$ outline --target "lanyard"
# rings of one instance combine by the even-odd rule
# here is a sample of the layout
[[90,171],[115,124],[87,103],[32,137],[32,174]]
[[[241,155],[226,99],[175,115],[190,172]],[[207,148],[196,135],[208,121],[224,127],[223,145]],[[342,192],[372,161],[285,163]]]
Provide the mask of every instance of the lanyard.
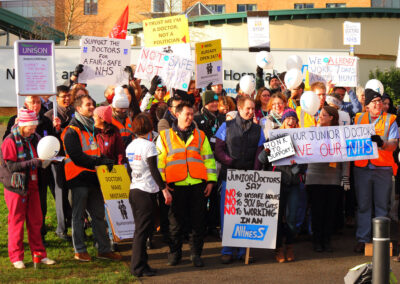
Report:
[[289,100],[291,101],[294,107],[295,110],[297,107],[296,103],[294,102],[296,101],[290,98]]
[[89,133],[89,140],[90,144],[93,144],[94,142],[94,127],[93,129],[93,133],[92,133],[88,130],[84,124],[82,124],[87,132]]
[[382,115],[381,113],[378,118],[372,123],[372,117],[371,119],[370,113],[368,113],[369,121],[370,125],[371,123],[374,125],[374,128],[381,117]]
[[[215,134],[217,129],[218,124],[218,120],[219,119],[215,118],[214,124],[211,129],[213,135]],[[208,120],[208,119],[206,115],[203,115],[203,117],[204,117],[207,122]]]
[[265,117],[268,115],[268,112],[264,112],[261,108],[261,112],[264,118]]
[[281,125],[282,127],[282,124],[274,115],[272,111],[270,113],[271,115],[280,127]]

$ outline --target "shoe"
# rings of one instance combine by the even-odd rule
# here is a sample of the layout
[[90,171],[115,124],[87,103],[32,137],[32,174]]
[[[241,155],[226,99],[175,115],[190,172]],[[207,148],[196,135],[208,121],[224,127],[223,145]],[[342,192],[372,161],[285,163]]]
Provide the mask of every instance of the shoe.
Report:
[[142,275],[147,277],[151,277],[156,275],[156,271],[149,270],[145,269],[142,273]]
[[333,249],[332,249],[330,241],[326,242],[323,244],[323,249],[327,252],[333,252]]
[[275,250],[275,258],[278,263],[284,263],[285,261],[285,256],[283,248],[282,247]]
[[81,253],[75,253],[74,258],[78,260],[83,262],[87,262],[91,261],[91,257],[87,252],[83,252]]
[[224,264],[231,264],[233,261],[233,257],[234,256],[230,255],[224,254],[226,255],[222,255],[221,258],[221,263]]
[[168,256],[168,265],[171,266],[175,266],[180,262],[181,258],[181,256],[177,253],[169,253]]
[[364,253],[365,245],[366,244],[362,242],[358,242],[356,246],[354,248],[354,252],[359,253]]
[[65,233],[63,234],[56,233],[57,237],[62,240],[64,241],[71,242],[72,240],[72,238],[66,234]]
[[289,262],[295,261],[295,259],[293,249],[293,245],[287,245],[286,248],[286,260]]
[[323,248],[320,242],[314,242],[313,245],[313,250],[316,252],[323,252]]
[[25,266],[23,262],[24,261],[15,261],[17,262],[13,262],[14,267],[17,269],[24,269],[25,267]]
[[53,260],[46,257],[46,258],[41,259],[41,263],[43,264],[50,265],[54,265],[56,262]]
[[98,253],[97,258],[102,259],[104,259],[118,261],[122,260],[122,256],[121,255],[114,252],[109,252],[105,253]]
[[202,267],[204,266],[204,262],[203,261],[199,255],[192,255],[191,254],[190,259],[192,262],[194,267]]
[[148,265],[147,265],[145,269],[147,271],[151,271],[155,273],[157,272],[157,269],[155,269],[151,267]]

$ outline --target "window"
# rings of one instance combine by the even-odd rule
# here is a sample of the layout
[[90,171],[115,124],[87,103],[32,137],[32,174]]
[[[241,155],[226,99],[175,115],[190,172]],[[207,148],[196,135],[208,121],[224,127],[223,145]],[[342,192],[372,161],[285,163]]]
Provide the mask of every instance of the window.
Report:
[[155,12],[164,12],[165,8],[165,4],[164,0],[153,0],[152,3],[153,1],[152,9],[153,7],[152,11]]
[[327,3],[326,6],[326,8],[345,8],[346,6],[346,4],[344,3]]
[[216,14],[220,14],[225,13],[225,5],[205,5]]
[[294,4],[294,9],[301,9],[314,8],[314,3],[298,3]]
[[237,12],[256,11],[257,9],[257,5],[255,4],[238,4],[237,7]]
[[84,15],[97,15],[97,0],[84,0]]
[[371,7],[377,8],[375,7],[384,8],[400,8],[400,0],[371,0]]

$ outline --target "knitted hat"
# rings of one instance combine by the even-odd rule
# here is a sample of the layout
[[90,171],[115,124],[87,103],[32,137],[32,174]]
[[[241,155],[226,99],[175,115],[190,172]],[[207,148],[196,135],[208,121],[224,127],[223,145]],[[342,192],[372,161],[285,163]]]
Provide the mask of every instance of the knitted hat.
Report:
[[283,113],[281,119],[282,123],[286,118],[290,117],[294,117],[298,122],[298,118],[296,113],[293,109],[289,108],[287,108]]
[[206,105],[214,101],[218,101],[218,95],[214,92],[212,90],[208,90],[203,93],[203,101],[204,105]]
[[113,123],[112,122],[112,110],[110,106],[99,106],[101,107],[97,107],[94,111],[95,116],[96,115],[102,119],[109,124]]
[[18,115],[18,125],[21,126],[29,126],[38,125],[38,121],[37,117],[36,112],[26,109],[20,109]]
[[373,99],[378,98],[382,98],[381,94],[371,89],[366,89],[365,92],[365,106],[367,106]]
[[116,87],[114,91],[115,95],[113,99],[112,106],[114,108],[128,108],[129,106],[129,101],[122,87],[118,86],[119,87]]

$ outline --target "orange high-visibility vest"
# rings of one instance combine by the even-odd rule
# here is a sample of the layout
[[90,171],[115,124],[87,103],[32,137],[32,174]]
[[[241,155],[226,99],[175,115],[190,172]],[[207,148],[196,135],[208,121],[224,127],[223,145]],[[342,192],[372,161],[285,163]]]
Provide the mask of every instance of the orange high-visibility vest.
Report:
[[[385,167],[392,167],[394,176],[396,175],[398,167],[394,160],[392,151],[386,151],[378,148],[379,157],[377,159],[365,160],[358,160],[354,162],[356,167],[366,167],[368,164],[368,162],[376,166]],[[376,135],[381,136],[382,140],[387,141],[389,133],[390,128],[395,121],[397,116],[387,113],[383,113],[381,118],[379,120],[375,125],[375,129]],[[355,117],[355,124],[370,124],[368,112],[363,113],[357,113]]]
[[121,137],[124,137],[133,136],[132,123],[131,119],[128,116],[125,121],[125,125],[124,125],[116,119],[113,116],[112,118],[112,124],[118,128],[120,133]]
[[207,170],[204,164],[203,158],[201,154],[201,148],[205,138],[205,133],[196,128],[193,132],[193,138],[189,145],[186,145],[172,129],[168,129],[161,131],[160,138],[165,142],[167,153],[165,168],[165,178],[167,183],[172,183],[182,181],[186,179],[189,173],[192,178],[198,179],[207,180]]
[[72,161],[66,149],[64,141],[64,137],[67,130],[69,128],[73,129],[78,135],[80,139],[81,145],[83,151],[86,155],[99,157],[101,156],[100,149],[97,144],[95,137],[93,137],[95,145],[96,145],[95,149],[92,149],[90,143],[90,134],[85,131],[81,131],[78,127],[74,126],[67,126],[64,130],[61,135],[66,156],[65,160],[65,165],[64,167],[66,179],[68,181],[74,178],[79,175],[82,171],[96,172],[96,170],[89,169],[78,166]]

